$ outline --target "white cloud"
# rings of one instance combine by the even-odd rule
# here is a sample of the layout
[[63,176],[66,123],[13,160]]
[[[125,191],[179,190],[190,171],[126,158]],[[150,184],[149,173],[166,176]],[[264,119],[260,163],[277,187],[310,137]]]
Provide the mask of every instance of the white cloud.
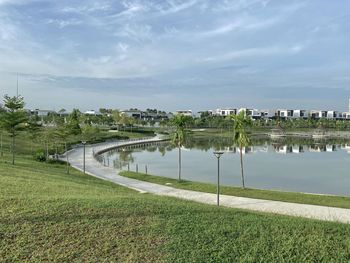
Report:
[[166,0],[166,2],[168,5],[168,7],[160,9],[161,13],[164,15],[176,13],[182,11],[191,7],[197,4],[198,2],[198,0],[182,1],[170,0]]
[[245,0],[235,1],[225,0],[223,1],[214,1],[210,4],[212,4],[211,10],[215,12],[224,12],[239,11],[245,9],[254,5],[258,5],[264,8],[267,6],[270,1],[271,0]]
[[61,29],[62,29],[69,26],[74,26],[82,24],[83,22],[82,20],[78,20],[78,19],[73,18],[71,19],[64,20],[56,19],[50,19],[46,22],[49,24],[55,24]]
[[121,42],[118,43],[118,47],[122,52],[126,52],[128,50],[129,46],[128,44]]
[[228,60],[245,58],[260,57],[278,55],[291,55],[296,54],[303,50],[304,47],[301,45],[294,45],[296,46],[282,47],[278,46],[253,48],[237,50],[225,53],[220,55],[207,57],[199,61],[206,62],[213,62],[224,61]]
[[111,9],[112,7],[110,2],[103,1],[99,1],[97,2],[93,2],[88,4],[75,6],[66,6],[60,9],[61,12],[66,13],[86,14],[93,13],[99,11],[107,11]]
[[126,37],[126,38],[140,42],[153,39],[152,38],[152,28],[150,25],[146,24],[140,25],[142,24],[125,24],[125,25],[118,29],[117,30],[114,34],[114,36],[119,37]]
[[241,23],[242,22],[237,21],[235,22],[220,26],[212,30],[207,31],[199,33],[199,34],[197,35],[206,37],[213,36],[214,36],[227,33],[239,28],[242,26]]

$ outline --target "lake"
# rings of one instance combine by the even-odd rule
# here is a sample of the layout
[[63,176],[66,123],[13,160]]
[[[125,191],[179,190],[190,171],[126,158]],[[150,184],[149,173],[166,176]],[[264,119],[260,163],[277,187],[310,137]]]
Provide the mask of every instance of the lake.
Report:
[[[245,180],[246,187],[277,190],[326,194],[345,195],[350,196],[350,141],[325,141],[317,142],[310,140],[295,140],[272,141],[267,139],[253,140],[253,145],[244,149]],[[232,146],[231,140],[227,139],[209,139],[194,140],[184,146],[182,150],[182,179],[215,184],[217,179],[217,160],[213,153],[214,149],[226,151],[220,160],[221,180],[221,185],[236,186],[241,186],[239,150]],[[135,171],[138,164],[138,171],[144,173],[147,164],[148,174],[177,178],[178,150],[168,142],[163,142],[153,146],[143,147],[125,148],[111,151],[103,154],[99,157],[99,161],[107,166],[121,167],[126,171],[128,163],[131,171]]]

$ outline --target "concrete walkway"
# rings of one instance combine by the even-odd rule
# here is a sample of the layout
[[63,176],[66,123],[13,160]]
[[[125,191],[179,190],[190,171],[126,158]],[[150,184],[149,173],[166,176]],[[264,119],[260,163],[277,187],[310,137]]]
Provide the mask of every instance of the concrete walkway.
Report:
[[[90,146],[86,146],[86,173],[92,176],[106,180],[138,191],[141,193],[150,193],[163,196],[168,196],[214,205],[216,204],[216,194],[206,193],[187,190],[177,189],[172,187],[146,182],[124,177],[118,175],[120,171],[113,168],[104,166],[93,158],[93,153],[103,152],[109,149],[121,146],[126,146],[132,144],[137,144],[143,142],[156,142],[162,140],[158,137],[150,139],[145,139],[129,141],[107,142]],[[262,212],[266,212],[300,217],[346,223],[350,223],[350,209],[337,208],[303,204],[291,203],[276,201],[249,198],[224,195],[220,195],[220,205],[227,207],[245,209]],[[83,170],[83,147],[77,147],[69,152],[69,160],[73,168]],[[62,159],[66,157],[62,156]]]

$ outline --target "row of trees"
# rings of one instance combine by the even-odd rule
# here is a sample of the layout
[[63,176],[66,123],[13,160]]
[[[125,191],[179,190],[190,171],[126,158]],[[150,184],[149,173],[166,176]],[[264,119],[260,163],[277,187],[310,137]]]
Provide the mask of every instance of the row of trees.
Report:
[[[244,172],[243,157],[243,147],[249,146],[250,142],[249,133],[248,129],[252,126],[252,122],[251,118],[247,117],[243,111],[237,115],[230,116],[230,120],[233,126],[233,142],[239,147],[240,151],[240,162],[241,172],[242,188],[245,188]],[[181,153],[181,149],[188,137],[188,134],[186,128],[193,119],[191,117],[185,116],[180,114],[175,116],[171,121],[171,125],[176,129],[173,132],[172,142],[175,144],[178,149],[178,180],[181,181],[182,158]]]
[[[132,130],[135,126],[149,126],[153,127],[156,123],[156,121],[151,119],[149,120],[134,118],[117,110],[104,109],[101,115],[88,115],[81,112],[77,109],[74,109],[70,115],[75,114],[80,124],[85,124],[96,125],[106,127],[115,128],[115,127],[124,129],[129,128]],[[62,114],[58,113],[49,113],[48,116],[43,117],[33,116],[34,120],[42,122],[47,125],[58,125],[67,122],[67,114]],[[161,124],[167,123],[166,121],[160,120]]]
[[[323,118],[319,119],[305,118],[307,119],[281,119],[277,118],[275,119],[257,119],[251,122],[251,126],[254,128],[267,128],[267,129],[275,127],[279,122],[284,128],[291,129],[316,128],[320,126],[321,122],[324,128],[341,130],[344,129],[350,129],[350,121],[346,120],[335,120]],[[213,128],[224,129],[228,130],[232,128],[234,119],[232,116],[222,117],[224,116],[213,116],[208,113],[204,112],[198,117],[193,118],[189,118],[186,124],[187,127],[196,128]]]
[[[16,138],[20,132],[25,131],[31,141],[31,153],[32,151],[34,142],[40,141],[44,149],[45,155],[40,158],[47,160],[49,159],[49,144],[53,145],[56,157],[57,155],[59,146],[64,145],[66,151],[71,137],[73,137],[75,141],[79,138],[80,140],[91,141],[96,139],[100,132],[99,128],[88,123],[82,125],[79,111],[75,110],[68,116],[66,121],[62,121],[59,117],[55,119],[55,125],[46,127],[42,126],[35,117],[28,116],[24,109],[24,97],[19,96],[10,97],[6,95],[4,97],[4,108],[1,109],[0,114],[0,124],[1,134],[0,138],[1,156],[3,156],[3,133],[7,132],[11,139],[12,164],[15,164],[16,146]],[[67,165],[67,172],[69,172],[69,168]]]

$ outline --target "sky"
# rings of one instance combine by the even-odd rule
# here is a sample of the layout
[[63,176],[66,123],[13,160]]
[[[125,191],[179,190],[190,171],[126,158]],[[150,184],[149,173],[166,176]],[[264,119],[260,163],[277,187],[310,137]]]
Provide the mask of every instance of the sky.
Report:
[[27,108],[52,109],[56,110],[78,108],[82,110],[105,108],[125,109],[132,108],[156,108],[169,111],[190,109],[194,111],[230,107],[328,109],[347,111],[350,94],[350,1],[342,0],[147,0],[0,0],[0,96],[16,94],[17,72],[19,77],[19,93],[24,96]]

